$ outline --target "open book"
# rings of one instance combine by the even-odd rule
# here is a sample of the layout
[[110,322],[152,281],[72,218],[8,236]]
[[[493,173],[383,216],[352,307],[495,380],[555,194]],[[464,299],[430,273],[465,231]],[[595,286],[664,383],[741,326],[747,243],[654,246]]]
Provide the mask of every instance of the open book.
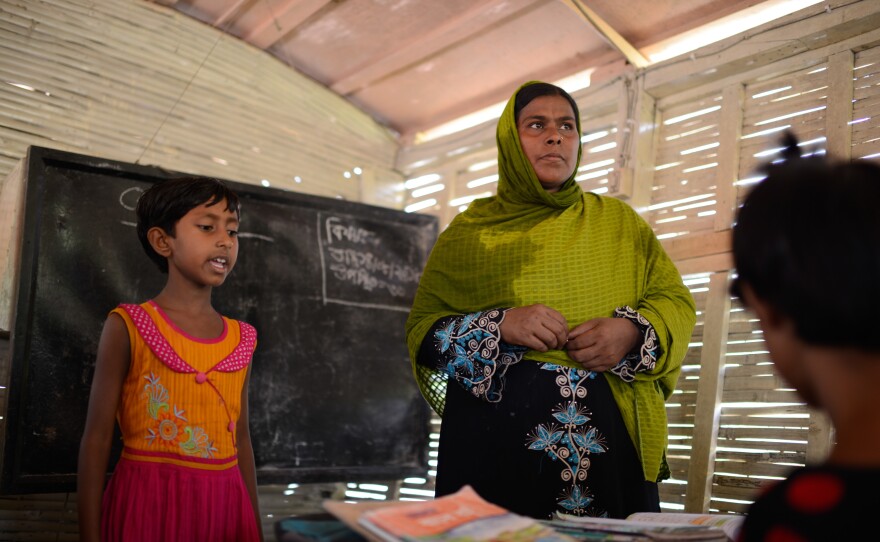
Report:
[[570,516],[561,514],[553,520],[541,521],[515,514],[484,500],[468,485],[455,493],[429,501],[415,502],[380,502],[348,503],[324,501],[325,509],[372,542],[479,542],[483,541],[520,542],[562,542],[603,541],[626,542],[669,541],[729,542],[735,539],[742,517],[705,514],[651,513],[637,513],[624,520]]
[[549,526],[531,518],[517,515],[484,500],[468,485],[454,494],[428,501],[399,503],[369,503],[347,504],[325,500],[324,507],[342,521],[371,540],[378,542],[440,542],[444,541],[469,542],[491,541],[498,542],[577,542],[573,538],[556,532]]
[[556,518],[545,523],[560,532],[568,534],[576,538],[592,540],[589,535],[599,532],[618,534],[627,538],[616,538],[612,540],[636,540],[730,542],[737,540],[744,517],[735,515],[662,512],[641,512],[632,514],[625,520],[572,516],[558,513]]

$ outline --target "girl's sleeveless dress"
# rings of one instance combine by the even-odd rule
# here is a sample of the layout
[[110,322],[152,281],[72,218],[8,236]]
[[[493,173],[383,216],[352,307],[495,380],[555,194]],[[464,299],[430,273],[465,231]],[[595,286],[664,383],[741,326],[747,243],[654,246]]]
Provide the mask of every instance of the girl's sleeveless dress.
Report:
[[121,305],[112,311],[125,319],[131,343],[131,364],[124,384],[117,417],[123,436],[123,453],[104,494],[102,509],[102,539],[133,541],[244,541],[259,540],[259,532],[250,498],[238,467],[235,425],[241,409],[241,394],[256,342],[256,331],[248,324],[223,317],[224,330],[220,337],[208,340],[191,337],[175,326],[152,301],[139,305]]

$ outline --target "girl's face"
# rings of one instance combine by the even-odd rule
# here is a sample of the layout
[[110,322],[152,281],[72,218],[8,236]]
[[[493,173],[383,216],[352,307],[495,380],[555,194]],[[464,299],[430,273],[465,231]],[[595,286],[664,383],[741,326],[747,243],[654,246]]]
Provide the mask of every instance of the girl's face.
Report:
[[542,186],[549,192],[557,192],[565,181],[570,177],[576,166],[580,141],[574,113],[568,100],[559,95],[546,95],[535,98],[520,111],[517,121],[517,128],[523,152],[529,160]]
[[213,205],[203,204],[192,209],[178,221],[175,227],[175,237],[167,237],[170,249],[169,260],[169,276],[173,269],[184,278],[200,286],[219,286],[224,282],[236,263],[238,251],[238,234],[239,222],[236,213],[227,209],[227,202],[225,199]]

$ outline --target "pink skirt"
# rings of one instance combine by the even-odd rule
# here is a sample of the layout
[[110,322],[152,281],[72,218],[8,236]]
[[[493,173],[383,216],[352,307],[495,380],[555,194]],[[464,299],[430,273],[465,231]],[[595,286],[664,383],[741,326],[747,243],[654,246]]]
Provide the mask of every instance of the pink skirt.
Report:
[[199,542],[203,541],[232,542],[259,541],[259,533],[252,505],[238,466],[222,470],[205,470],[164,463],[145,462],[121,458],[104,493],[102,505],[102,541],[163,542]]

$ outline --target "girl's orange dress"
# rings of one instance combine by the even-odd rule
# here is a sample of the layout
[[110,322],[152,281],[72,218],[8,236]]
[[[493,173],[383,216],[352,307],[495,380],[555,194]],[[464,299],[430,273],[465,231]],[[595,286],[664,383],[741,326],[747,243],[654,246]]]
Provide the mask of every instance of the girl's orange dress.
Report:
[[223,317],[224,330],[218,338],[208,340],[191,337],[175,326],[154,302],[149,301],[140,305],[121,305],[112,311],[123,318],[128,330],[131,347],[131,365],[124,383],[117,419],[122,431],[124,447],[122,455],[104,495],[102,506],[102,539],[133,541],[242,541],[259,540],[258,529],[249,495],[238,467],[235,425],[239,418],[242,389],[256,343],[256,331],[249,324]]

